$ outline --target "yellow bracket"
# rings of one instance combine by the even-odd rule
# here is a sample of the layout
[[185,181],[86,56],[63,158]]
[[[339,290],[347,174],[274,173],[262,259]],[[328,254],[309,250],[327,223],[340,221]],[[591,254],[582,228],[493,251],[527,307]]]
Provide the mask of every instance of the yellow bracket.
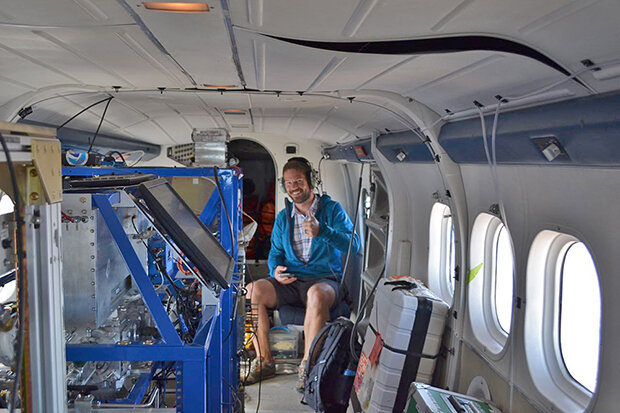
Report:
[[[36,170],[29,170],[27,176],[29,181],[33,178],[38,177],[46,203],[56,203],[62,201],[62,182],[61,159],[61,148],[59,140],[37,140],[33,139],[31,142],[31,154]],[[34,203],[42,196],[34,190],[28,193],[29,199],[26,201]]]

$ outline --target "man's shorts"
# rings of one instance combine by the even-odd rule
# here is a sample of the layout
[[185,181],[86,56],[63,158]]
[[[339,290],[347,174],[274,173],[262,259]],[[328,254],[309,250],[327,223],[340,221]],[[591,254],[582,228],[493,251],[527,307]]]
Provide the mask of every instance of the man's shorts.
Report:
[[339,293],[340,281],[335,277],[298,278],[295,282],[285,285],[278,282],[275,278],[270,277],[266,279],[272,283],[276,291],[277,300],[276,309],[286,305],[301,307],[306,307],[307,301],[307,291],[314,285],[321,282],[329,285],[336,292],[334,303],[332,309],[339,301]]

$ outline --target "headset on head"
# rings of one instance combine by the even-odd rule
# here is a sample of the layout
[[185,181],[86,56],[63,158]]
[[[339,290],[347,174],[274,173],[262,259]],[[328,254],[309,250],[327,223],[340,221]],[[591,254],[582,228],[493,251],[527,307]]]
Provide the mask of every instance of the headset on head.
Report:
[[[311,163],[306,158],[302,157],[293,157],[289,159],[288,158],[287,163],[292,161],[295,162],[301,166],[306,177],[310,189],[318,188],[321,183],[321,180],[319,172],[313,168]],[[287,194],[286,188],[284,182],[284,178],[281,178],[280,183],[280,187],[283,192]]]

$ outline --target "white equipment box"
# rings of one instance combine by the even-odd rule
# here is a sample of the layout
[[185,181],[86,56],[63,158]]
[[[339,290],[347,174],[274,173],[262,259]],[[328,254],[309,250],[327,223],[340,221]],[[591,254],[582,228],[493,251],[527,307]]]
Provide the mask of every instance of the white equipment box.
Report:
[[411,386],[409,400],[405,412],[408,413],[502,413],[500,410],[488,402],[464,395],[432,387],[428,385],[420,383],[413,383]]
[[405,407],[411,383],[415,381],[430,383],[440,349],[445,322],[449,307],[445,302],[440,299],[418,281],[410,277],[391,277],[380,281],[376,294],[354,384],[354,388],[363,410],[367,412],[402,412]]

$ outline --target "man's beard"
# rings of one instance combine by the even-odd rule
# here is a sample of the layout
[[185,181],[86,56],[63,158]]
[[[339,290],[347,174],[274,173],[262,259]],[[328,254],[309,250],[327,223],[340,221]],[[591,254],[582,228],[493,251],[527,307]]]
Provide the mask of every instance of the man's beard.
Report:
[[294,195],[290,193],[289,194],[293,200],[293,202],[297,204],[301,204],[307,201],[311,196],[311,191],[301,191],[298,195]]

